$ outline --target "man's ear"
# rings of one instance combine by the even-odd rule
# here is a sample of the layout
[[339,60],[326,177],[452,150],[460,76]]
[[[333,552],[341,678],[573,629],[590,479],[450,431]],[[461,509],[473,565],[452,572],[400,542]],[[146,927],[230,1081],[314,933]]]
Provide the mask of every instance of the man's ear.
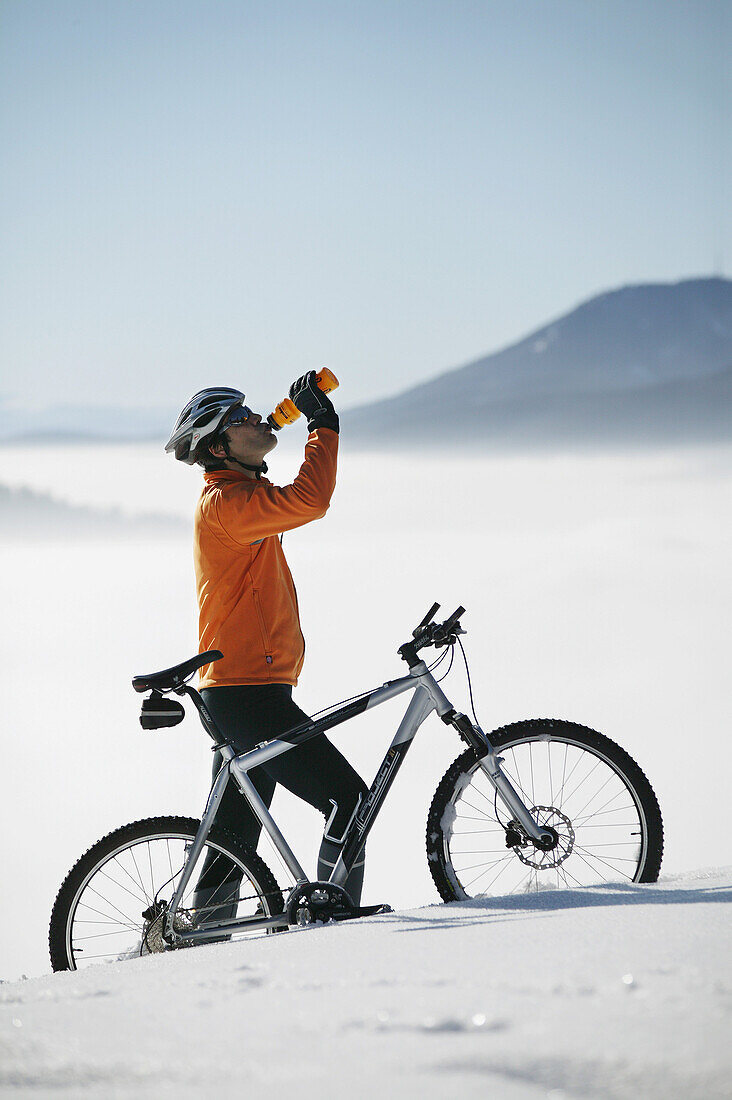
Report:
[[226,459],[226,453],[222,444],[219,440],[214,443],[209,445],[209,451],[216,459]]

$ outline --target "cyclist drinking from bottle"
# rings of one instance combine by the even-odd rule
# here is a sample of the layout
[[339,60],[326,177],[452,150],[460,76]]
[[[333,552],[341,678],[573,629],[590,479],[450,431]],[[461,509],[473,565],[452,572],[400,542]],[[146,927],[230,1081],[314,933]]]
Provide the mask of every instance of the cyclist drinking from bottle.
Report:
[[[281,534],[325,516],[335,486],[340,422],[330,399],[317,387],[313,370],[293,383],[288,396],[307,419],[308,433],[303,464],[291,485],[275,486],[266,477],[266,457],[277,445],[277,436],[266,422],[245,404],[245,394],[232,388],[208,388],[196,394],[181,413],[165,450],[181,461],[204,467],[204,486],[195,513],[194,554],[199,606],[200,651],[221,650],[224,658],[201,669],[201,695],[223,736],[243,753],[309,719],[291,698],[303,665],[304,643],[295,588],[281,544]],[[318,859],[317,879],[327,880],[337,861],[348,826],[367,790],[364,782],[324,734],[256,768],[249,775],[262,800],[269,807],[277,782],[327,816]],[[215,858],[205,865],[195,895],[195,908],[216,921],[236,914],[239,881],[230,863],[224,879]],[[217,822],[255,849],[262,826],[234,785],[227,786]],[[359,905],[363,879],[363,856],[344,884],[355,905]],[[224,760],[217,751],[213,771],[216,776]]]

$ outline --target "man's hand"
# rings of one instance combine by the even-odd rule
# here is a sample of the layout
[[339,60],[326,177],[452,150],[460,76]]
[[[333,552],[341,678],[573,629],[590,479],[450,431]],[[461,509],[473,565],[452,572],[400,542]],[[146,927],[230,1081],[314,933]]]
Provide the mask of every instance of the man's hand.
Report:
[[337,432],[339,431],[339,418],[329,397],[319,389],[315,380],[315,371],[311,370],[294,382],[290,388],[289,397],[300,411],[307,419],[308,430],[312,432],[318,428],[329,428]]

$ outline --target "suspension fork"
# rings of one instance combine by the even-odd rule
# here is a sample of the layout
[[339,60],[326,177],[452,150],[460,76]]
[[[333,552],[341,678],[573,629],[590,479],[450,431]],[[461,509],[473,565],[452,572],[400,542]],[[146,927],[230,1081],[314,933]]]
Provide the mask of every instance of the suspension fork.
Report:
[[541,847],[556,840],[554,835],[538,825],[525,805],[522,799],[501,767],[503,758],[496,754],[488,737],[479,726],[471,722],[466,715],[453,710],[441,716],[442,720],[456,728],[462,739],[475,751],[479,758],[479,765],[500,797],[514,820],[518,822],[526,835]]

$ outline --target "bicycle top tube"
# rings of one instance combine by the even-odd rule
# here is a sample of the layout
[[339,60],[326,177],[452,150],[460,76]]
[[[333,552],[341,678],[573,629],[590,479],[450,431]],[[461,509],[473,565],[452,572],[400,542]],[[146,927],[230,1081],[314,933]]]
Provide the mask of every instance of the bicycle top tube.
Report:
[[[269,740],[286,743],[292,746],[300,744],[362,713],[366,710],[423,684],[433,699],[439,712],[443,713],[450,709],[451,705],[422,662],[424,672],[417,668],[411,670],[409,675],[385,683],[379,687],[317,719],[313,719],[290,728]],[[218,747],[230,744],[222,735],[198,691],[186,684],[184,691],[191,698],[199,712],[202,723]]]
[[[462,630],[458,619],[464,610],[461,606],[443,623],[432,622],[439,605],[434,603],[431,609],[412,633],[412,640],[399,647],[398,653],[409,666],[409,675],[385,682],[381,687],[371,690],[341,706],[337,704],[321,718],[311,719],[284,732],[274,739],[291,745],[299,744],[407,690],[422,686],[431,700],[433,709],[447,722],[455,711],[424,662],[418,655],[418,651],[428,646],[442,647],[454,644]],[[134,677],[133,682],[134,690],[141,692],[149,690],[167,693],[187,694],[194,702],[203,725],[217,748],[236,748],[223,735],[198,691],[187,682],[203,664],[222,657],[220,651],[210,651],[159,673]]]

